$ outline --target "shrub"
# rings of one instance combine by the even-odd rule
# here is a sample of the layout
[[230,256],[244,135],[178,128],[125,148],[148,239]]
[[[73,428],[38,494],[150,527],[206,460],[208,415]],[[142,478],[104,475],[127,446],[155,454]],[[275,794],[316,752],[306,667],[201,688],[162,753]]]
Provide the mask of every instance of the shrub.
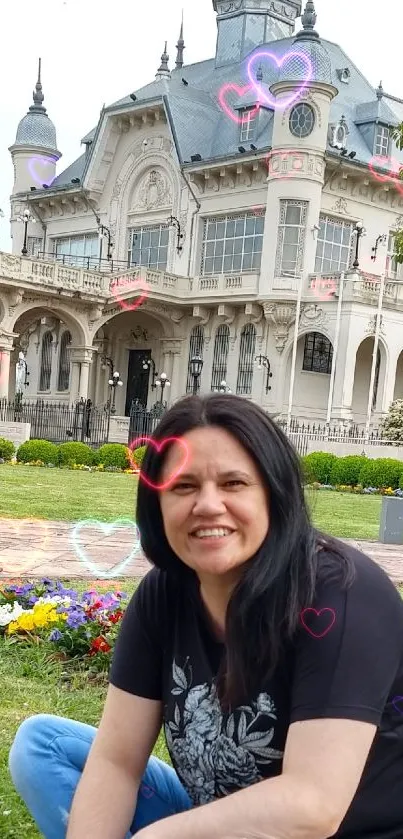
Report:
[[12,441],[10,441],[4,438],[0,437],[0,458],[6,461],[10,461],[15,453],[15,447]]
[[366,459],[366,463],[364,464],[360,473],[360,483],[365,487],[374,487],[378,488],[389,487],[393,489],[397,489],[403,472],[403,462],[401,461],[389,458],[382,458],[378,459]]
[[25,463],[36,461],[42,461],[45,463],[49,463],[58,464],[58,446],[45,440],[37,440],[33,439],[25,442],[20,445],[17,451],[17,461]]
[[354,455],[342,457],[338,458],[337,457],[332,466],[330,483],[334,485],[341,485],[356,486],[359,482],[361,471],[367,460],[366,456]]
[[97,453],[98,461],[99,463],[104,465],[105,468],[110,467],[116,467],[122,470],[126,469],[130,467],[130,460],[128,447],[122,444],[111,443],[101,446]]
[[59,456],[59,463],[62,467],[72,463],[79,465],[93,465],[93,452],[89,445],[82,442],[66,442],[58,446]]
[[389,440],[397,442],[403,442],[403,402],[402,398],[397,400],[393,401],[389,408],[388,414],[381,423],[381,429],[384,437]]
[[321,484],[330,484],[330,479],[331,471],[334,463],[337,459],[334,454],[323,452],[315,452],[305,455],[302,459],[302,464],[305,480],[309,483],[318,482]]
[[140,469],[147,449],[147,446],[142,446],[133,450],[131,457],[132,457],[133,465],[136,464]]

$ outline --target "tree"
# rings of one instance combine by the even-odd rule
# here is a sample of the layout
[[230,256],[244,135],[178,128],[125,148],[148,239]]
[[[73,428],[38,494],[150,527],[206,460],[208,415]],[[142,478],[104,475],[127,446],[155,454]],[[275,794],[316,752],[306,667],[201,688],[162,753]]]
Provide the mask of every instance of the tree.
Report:
[[403,442],[403,399],[398,399],[393,401],[389,408],[388,415],[381,421],[381,428],[383,436],[387,439],[396,442]]
[[[399,228],[394,235],[394,249],[396,262],[399,264],[403,264],[403,228]],[[391,132],[392,139],[394,139],[399,150],[403,150],[403,122]],[[403,167],[399,170],[398,178],[403,181]]]

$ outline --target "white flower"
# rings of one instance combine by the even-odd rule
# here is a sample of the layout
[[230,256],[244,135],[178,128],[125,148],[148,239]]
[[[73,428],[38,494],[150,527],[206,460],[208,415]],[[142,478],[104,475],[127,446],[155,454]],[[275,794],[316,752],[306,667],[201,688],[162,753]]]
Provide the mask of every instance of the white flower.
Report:
[[4,627],[8,625],[12,621],[16,620],[24,611],[22,607],[19,603],[15,602],[12,607],[11,603],[0,606],[0,626]]

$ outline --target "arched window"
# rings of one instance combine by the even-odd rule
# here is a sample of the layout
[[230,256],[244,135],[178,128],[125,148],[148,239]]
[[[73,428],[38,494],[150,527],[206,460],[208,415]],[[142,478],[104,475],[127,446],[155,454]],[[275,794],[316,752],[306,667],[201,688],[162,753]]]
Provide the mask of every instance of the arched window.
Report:
[[[193,389],[193,377],[191,373],[190,364],[192,357],[197,356],[203,358],[204,344],[204,329],[200,324],[192,328],[190,338],[187,382],[186,389],[186,393],[192,393]],[[197,381],[197,390],[200,391],[200,381],[201,377],[199,377]]]
[[69,349],[72,339],[71,333],[69,331],[65,331],[62,336],[60,344],[59,366],[58,371],[58,380],[57,391],[66,391],[69,389],[70,373],[70,368]]
[[217,330],[215,338],[213,358],[212,371],[211,388],[212,390],[217,389],[222,381],[226,379],[227,371],[227,361],[229,349],[229,341],[230,333],[228,325],[220,325]]
[[302,371],[316,372],[319,373],[330,374],[332,369],[333,349],[332,345],[328,339],[321,333],[317,332],[307,333],[305,340]]
[[250,395],[252,391],[256,338],[256,327],[252,324],[246,324],[243,329],[241,335],[238,369],[237,386],[236,391],[238,395]]
[[42,341],[41,361],[40,374],[39,391],[49,391],[50,387],[52,363],[52,344],[53,340],[51,331],[46,331],[43,336]]

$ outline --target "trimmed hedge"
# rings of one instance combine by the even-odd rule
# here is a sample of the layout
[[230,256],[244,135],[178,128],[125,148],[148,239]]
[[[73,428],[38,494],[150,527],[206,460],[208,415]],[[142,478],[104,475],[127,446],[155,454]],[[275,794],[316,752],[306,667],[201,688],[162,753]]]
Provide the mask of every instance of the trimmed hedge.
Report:
[[61,466],[66,466],[70,464],[85,465],[94,465],[94,453],[90,446],[82,442],[66,442],[58,446],[58,461]]
[[332,468],[337,459],[335,455],[324,452],[314,452],[307,455],[302,458],[303,474],[307,483],[312,483],[317,482],[323,484],[329,484]]
[[367,458],[360,473],[360,482],[363,487],[367,487],[388,488],[397,489],[403,472],[403,462],[390,458],[371,459]]
[[37,440],[33,439],[25,442],[20,445],[17,451],[17,461],[25,463],[36,461],[41,461],[46,464],[50,463],[57,465],[59,461],[59,448],[56,444],[43,440]]
[[98,450],[97,455],[98,463],[103,465],[105,467],[116,467],[123,470],[130,468],[130,460],[128,447],[122,444],[114,443],[104,445]]
[[338,458],[334,461],[331,472],[330,481],[331,485],[338,485],[357,486],[360,482],[361,472],[366,465],[367,461],[367,457],[360,455],[352,455]]
[[140,468],[142,464],[147,448],[147,446],[141,446],[132,451],[131,457],[134,464]]
[[6,461],[10,461],[15,454],[15,447],[12,441],[7,440],[4,438],[0,437],[0,458]]

